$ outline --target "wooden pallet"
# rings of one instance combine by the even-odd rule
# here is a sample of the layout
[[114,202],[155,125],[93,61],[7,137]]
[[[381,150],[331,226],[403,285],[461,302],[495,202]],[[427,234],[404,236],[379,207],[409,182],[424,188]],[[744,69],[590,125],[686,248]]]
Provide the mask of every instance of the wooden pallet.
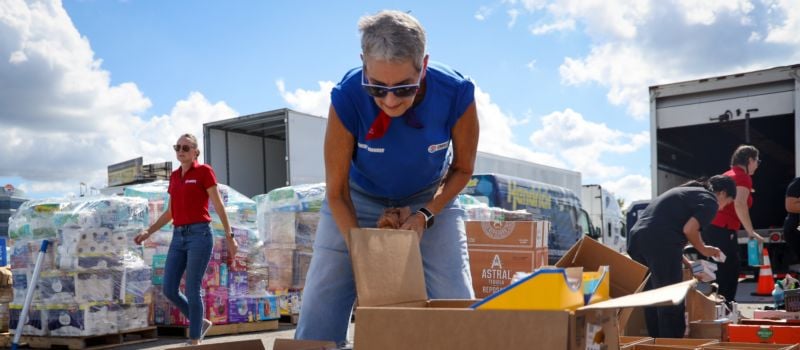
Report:
[[[278,320],[270,320],[266,321],[215,325],[210,329],[205,337],[221,335],[232,335],[244,333],[259,332],[274,330],[279,328],[279,324]],[[158,335],[165,337],[176,337],[189,338],[189,330],[188,326],[158,325]]]
[[299,314],[293,314],[289,315],[281,315],[280,322],[281,323],[288,324],[297,325],[299,320]]
[[[88,350],[110,349],[128,345],[154,341],[157,341],[157,331],[156,327],[145,327],[147,328],[136,329],[113,334],[77,337],[55,336],[22,336],[20,340],[21,345],[24,344],[31,348],[42,349],[61,349],[79,350],[83,349]],[[4,347],[10,347],[13,337],[10,333],[0,334],[0,344]]]

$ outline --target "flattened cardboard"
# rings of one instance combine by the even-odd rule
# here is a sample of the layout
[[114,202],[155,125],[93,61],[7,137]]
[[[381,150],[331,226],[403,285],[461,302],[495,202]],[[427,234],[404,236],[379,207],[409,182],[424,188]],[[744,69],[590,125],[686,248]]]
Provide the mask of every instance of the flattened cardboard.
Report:
[[275,339],[273,346],[273,350],[334,350],[338,348],[334,342],[326,341],[301,340],[287,339]]
[[374,229],[353,229],[350,233],[350,252],[357,292],[359,305],[364,306],[377,306],[428,300],[427,295],[418,236],[416,232],[408,230]]
[[206,344],[191,346],[185,346],[170,348],[170,350],[184,349],[191,350],[228,350],[232,349],[241,350],[265,350],[263,343],[260,339],[249,339],[251,340],[236,341],[220,343]]

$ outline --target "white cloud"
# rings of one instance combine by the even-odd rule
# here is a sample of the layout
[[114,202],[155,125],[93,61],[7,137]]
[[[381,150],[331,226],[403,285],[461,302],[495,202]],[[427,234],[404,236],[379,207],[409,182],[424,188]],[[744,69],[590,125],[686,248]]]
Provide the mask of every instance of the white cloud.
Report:
[[570,168],[590,175],[594,178],[605,179],[622,176],[626,169],[622,166],[608,165],[602,162],[601,157],[605,154],[626,154],[631,153],[649,144],[649,133],[645,131],[638,133],[625,133],[621,131],[612,129],[602,123],[597,123],[586,120],[582,115],[570,109],[566,109],[562,112],[554,112],[541,118],[543,127],[530,135],[530,142],[537,148],[557,155],[570,164]]
[[509,17],[508,28],[512,28],[516,23],[518,15],[519,15],[519,11],[515,9],[512,9],[507,11],[507,13]]
[[536,70],[536,65],[537,61],[538,60],[534,59],[530,61],[526,64],[526,66],[528,69],[528,70],[532,71]]
[[522,0],[521,3],[524,9],[528,11],[528,12],[532,12],[544,8],[547,4],[548,0]]
[[[607,99],[611,104],[625,106],[629,115],[642,120],[649,112],[648,86],[678,81],[702,78],[796,63],[800,55],[800,6],[796,0],[713,0],[703,1],[681,0],[609,0],[538,0],[531,16],[527,16],[533,24],[531,31],[533,35],[551,35],[556,32],[580,30],[584,37],[572,34],[571,39],[585,41],[589,49],[588,54],[567,56],[559,68],[563,85],[578,86],[589,83],[596,84],[607,89]],[[529,10],[521,2],[505,2],[508,7]]]
[[493,10],[489,7],[485,6],[481,6],[476,12],[474,16],[474,18],[478,20],[479,21],[483,21],[487,19],[491,14]]
[[540,25],[532,28],[531,33],[535,35],[541,35],[556,31],[570,31],[575,29],[575,20],[571,19],[565,19],[559,20],[553,23]]
[[561,168],[565,168],[565,163],[552,153],[532,151],[530,148],[519,144],[514,141],[514,137],[512,126],[520,124],[520,122],[504,113],[498,105],[492,102],[489,94],[476,87],[475,93],[476,107],[478,111],[480,126],[480,137],[478,146],[478,150],[485,152]]
[[336,84],[331,81],[322,81],[318,82],[319,90],[311,90],[297,89],[293,92],[287,91],[283,80],[277,80],[276,85],[282,98],[289,104],[291,108],[304,113],[320,116],[327,117],[330,104],[330,92]]
[[616,198],[623,198],[625,202],[625,207],[629,206],[634,201],[651,199],[651,178],[640,175],[626,175],[616,180],[603,182],[602,185],[604,187],[614,194]]
[[701,1],[689,0],[678,0],[675,4],[682,13],[685,21],[689,25],[697,24],[709,26],[715,23],[718,15],[726,12],[733,15],[738,15],[744,18],[754,9],[754,5],[748,0],[705,0]]
[[765,3],[770,4],[770,13],[778,23],[770,23],[768,27],[769,30],[767,35],[765,41],[771,43],[796,45],[800,43],[800,16],[800,6],[796,0],[765,0]]
[[174,160],[174,153],[170,147],[181,133],[190,132],[202,137],[202,122],[233,117],[237,114],[223,102],[211,104],[199,93],[191,93],[187,99],[177,102],[171,113],[146,120],[141,117],[152,104],[133,82],[111,85],[109,72],[103,69],[101,60],[95,58],[88,40],[81,36],[58,1],[25,2],[18,0],[0,1],[0,102],[1,138],[7,146],[0,148],[0,177],[22,177],[19,186],[34,196],[39,192],[74,193],[81,181],[97,189],[105,186],[107,165],[141,156],[148,162]]
[[561,21],[571,19],[583,22],[586,28],[586,33],[593,37],[601,37],[632,38],[637,35],[637,27],[645,21],[650,12],[650,3],[646,1],[608,0],[557,0],[549,2],[547,9],[553,16]]
[[613,105],[627,105],[628,113],[639,119],[643,119],[649,112],[649,98],[647,86],[668,79],[674,79],[681,76],[677,74],[671,74],[662,66],[666,60],[647,56],[635,45],[607,44],[606,45],[594,47],[587,57],[574,59],[567,57],[559,68],[563,83],[567,85],[579,85],[590,82],[594,82],[608,88],[607,98]]

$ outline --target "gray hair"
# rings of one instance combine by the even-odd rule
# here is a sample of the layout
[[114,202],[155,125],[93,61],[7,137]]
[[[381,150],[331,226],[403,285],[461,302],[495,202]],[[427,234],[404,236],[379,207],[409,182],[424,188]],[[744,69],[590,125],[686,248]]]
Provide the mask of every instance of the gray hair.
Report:
[[361,40],[362,52],[365,58],[372,58],[394,62],[399,62],[410,60],[419,72],[422,68],[422,62],[425,54],[426,38],[425,30],[417,19],[404,12],[393,10],[384,10],[374,15],[362,17],[359,21],[358,26],[362,36]]

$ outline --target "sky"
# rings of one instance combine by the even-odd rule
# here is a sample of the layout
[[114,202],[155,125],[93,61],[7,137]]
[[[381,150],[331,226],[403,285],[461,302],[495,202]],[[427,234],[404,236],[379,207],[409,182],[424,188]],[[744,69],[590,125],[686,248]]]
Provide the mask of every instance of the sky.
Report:
[[330,91],[348,69],[360,65],[359,18],[388,8],[411,12],[426,28],[430,59],[447,64],[474,80],[481,131],[478,150],[581,172],[584,184],[600,184],[627,202],[650,198],[649,86],[800,63],[800,0],[672,0],[326,1],[90,0],[74,1],[2,0],[0,10],[0,185],[10,183],[34,198],[78,195],[81,183],[94,188],[106,187],[108,165],[142,156],[145,163],[175,161],[171,146],[183,132],[201,135],[203,123],[282,108],[326,116]]

